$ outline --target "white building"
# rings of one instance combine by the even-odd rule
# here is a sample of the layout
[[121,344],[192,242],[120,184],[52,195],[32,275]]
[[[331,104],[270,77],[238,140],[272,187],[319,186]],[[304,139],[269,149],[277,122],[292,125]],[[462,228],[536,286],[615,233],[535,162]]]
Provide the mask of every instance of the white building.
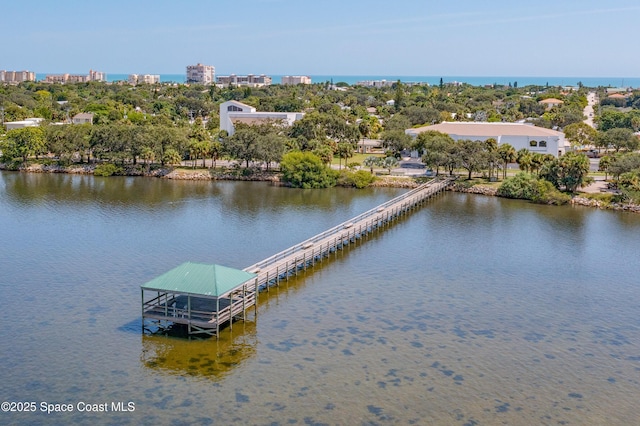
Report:
[[134,86],[138,84],[156,84],[160,82],[160,75],[141,74],[143,75],[137,74],[129,74],[128,77],[128,83]]
[[17,129],[29,127],[36,127],[40,125],[44,120],[43,118],[29,118],[20,121],[8,122],[4,123],[7,131],[14,129]]
[[238,75],[232,74],[228,76],[218,76],[216,80],[218,85],[226,86],[231,85],[237,86],[252,87],[258,87],[271,85],[272,81],[272,77],[262,74],[258,76],[253,74],[243,75]]
[[447,134],[454,140],[463,140],[484,141],[491,138],[495,139],[499,145],[507,143],[514,147],[516,151],[525,148],[532,152],[537,152],[543,154],[550,154],[556,157],[565,153],[568,145],[565,139],[564,133],[523,123],[500,123],[478,122],[444,122],[439,124],[406,130],[405,133],[415,137],[420,133],[431,130]]
[[358,86],[373,87],[392,87],[398,81],[376,80],[362,80],[364,81],[359,81],[354,84]]
[[215,84],[215,67],[211,65],[204,65],[199,63],[196,65],[190,65],[186,67],[186,83],[198,83],[206,85]]
[[307,84],[311,84],[311,80],[310,76],[284,76],[282,77],[281,78],[281,84],[284,85],[290,85]]
[[301,119],[305,113],[295,112],[257,112],[255,108],[237,101],[231,100],[220,104],[220,130],[226,130],[230,136],[235,133],[235,124],[242,123],[250,125],[268,122],[279,122],[284,124],[290,126],[297,120]]

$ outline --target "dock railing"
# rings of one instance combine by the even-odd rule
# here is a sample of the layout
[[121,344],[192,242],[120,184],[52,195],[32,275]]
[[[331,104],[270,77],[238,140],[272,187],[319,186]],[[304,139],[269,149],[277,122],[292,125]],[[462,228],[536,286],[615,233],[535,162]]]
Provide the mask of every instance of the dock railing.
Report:
[[[367,228],[380,221],[389,221],[390,216],[396,217],[399,212],[403,212],[435,194],[445,189],[454,181],[456,177],[448,177],[444,178],[437,178],[363,213],[339,224],[293,246],[271,256],[244,269],[246,271],[260,274],[265,272],[265,269],[293,256],[297,253],[312,252],[312,248],[319,242],[325,243],[327,238],[334,236],[338,238],[343,230],[348,236],[350,228],[362,228],[362,224]],[[263,280],[259,278],[261,284]]]
[[159,292],[158,296],[149,300],[144,299],[144,288],[142,289],[143,331],[145,319],[157,321],[158,326],[164,326],[163,322],[170,323],[187,324],[189,334],[203,333],[217,336],[221,325],[227,322],[231,325],[235,317],[244,316],[250,306],[257,306],[257,295],[260,289],[267,289],[301,270],[313,265],[348,245],[401,217],[434,195],[444,190],[453,183],[455,177],[440,177],[430,181],[397,197],[269,257],[243,270],[258,275],[219,300],[224,300],[224,307],[217,302],[213,310],[202,310],[190,303],[200,297],[188,295],[187,305],[184,300],[180,301],[181,306],[177,307],[178,297],[185,297],[170,291]]

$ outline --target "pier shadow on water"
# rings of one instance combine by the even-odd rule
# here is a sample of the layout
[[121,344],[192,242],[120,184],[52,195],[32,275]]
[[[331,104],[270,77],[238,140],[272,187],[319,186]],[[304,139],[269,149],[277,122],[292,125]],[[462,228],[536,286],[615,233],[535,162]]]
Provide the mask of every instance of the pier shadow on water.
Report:
[[180,376],[195,376],[216,379],[222,378],[244,362],[256,354],[257,340],[256,323],[251,321],[243,322],[234,323],[233,329],[226,328],[221,332],[218,340],[214,337],[185,339],[184,336],[180,337],[180,330],[177,328],[165,334],[142,335],[142,347],[141,362],[145,367],[161,374]]

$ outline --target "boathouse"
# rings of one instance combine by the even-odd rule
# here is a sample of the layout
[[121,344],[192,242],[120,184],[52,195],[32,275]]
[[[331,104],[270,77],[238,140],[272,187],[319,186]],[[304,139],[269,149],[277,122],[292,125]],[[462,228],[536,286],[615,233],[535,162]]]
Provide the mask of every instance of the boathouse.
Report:
[[175,324],[186,324],[189,334],[203,333],[217,336],[221,325],[225,323],[232,325],[234,317],[244,318],[249,307],[256,305],[256,280],[257,274],[219,265],[186,262],[146,283],[141,286],[142,300],[142,321],[143,331],[150,323],[163,330]]

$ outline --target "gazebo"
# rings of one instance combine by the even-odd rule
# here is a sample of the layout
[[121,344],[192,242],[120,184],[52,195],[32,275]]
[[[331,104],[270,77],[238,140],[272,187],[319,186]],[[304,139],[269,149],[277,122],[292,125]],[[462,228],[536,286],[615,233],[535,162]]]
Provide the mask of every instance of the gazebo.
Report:
[[244,317],[248,308],[256,304],[257,298],[256,274],[220,265],[187,262],[157,277],[141,286],[142,300],[142,326],[144,332],[148,320],[160,328],[166,328],[173,324],[186,324],[189,334],[201,333],[218,336],[221,325],[228,322],[231,327],[234,317]]

